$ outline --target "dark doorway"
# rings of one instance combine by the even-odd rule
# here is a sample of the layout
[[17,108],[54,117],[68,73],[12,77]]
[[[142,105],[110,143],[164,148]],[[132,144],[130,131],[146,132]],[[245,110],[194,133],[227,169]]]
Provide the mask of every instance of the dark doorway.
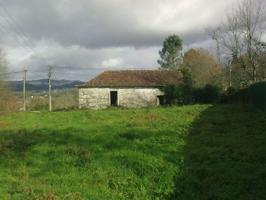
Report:
[[161,95],[156,97],[158,98],[158,105],[165,105],[166,103],[165,96]]
[[118,96],[117,91],[111,91],[110,94],[111,106],[118,106]]

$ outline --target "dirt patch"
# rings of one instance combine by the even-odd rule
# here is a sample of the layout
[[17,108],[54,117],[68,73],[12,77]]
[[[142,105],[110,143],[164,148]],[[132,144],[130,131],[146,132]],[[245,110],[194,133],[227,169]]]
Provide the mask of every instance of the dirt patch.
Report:
[[11,125],[9,123],[5,122],[0,122],[0,129],[5,128],[7,128]]
[[144,119],[147,121],[165,121],[163,122],[167,121],[167,118],[157,113],[148,113],[145,117],[144,115]]

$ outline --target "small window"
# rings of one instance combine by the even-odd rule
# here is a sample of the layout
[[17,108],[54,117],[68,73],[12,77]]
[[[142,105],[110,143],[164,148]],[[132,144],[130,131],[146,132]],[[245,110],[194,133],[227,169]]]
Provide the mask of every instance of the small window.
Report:
[[111,91],[110,94],[110,102],[111,106],[115,106],[114,107],[118,106],[118,95],[117,91]]

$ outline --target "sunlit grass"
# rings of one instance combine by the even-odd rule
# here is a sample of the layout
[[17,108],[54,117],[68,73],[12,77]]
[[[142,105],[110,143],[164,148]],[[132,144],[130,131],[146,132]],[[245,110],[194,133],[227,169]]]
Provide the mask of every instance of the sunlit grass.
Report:
[[[194,171],[197,167],[200,171],[204,166],[208,173],[208,165],[215,170],[217,166],[212,166],[212,162],[219,163],[218,157],[227,160],[228,152],[232,151],[242,145],[243,139],[238,141],[238,137],[247,137],[247,132],[240,132],[244,130],[242,120],[247,114],[252,117],[250,122],[246,124],[246,129],[254,130],[254,135],[260,134],[261,138],[265,138],[265,132],[258,131],[264,128],[265,113],[257,111],[243,111],[243,109],[230,106],[220,106],[196,105],[195,106],[175,107],[170,108],[117,110],[113,109],[98,111],[83,111],[44,113],[20,113],[0,117],[0,199],[110,199],[188,199],[199,193],[196,183],[191,180],[200,181],[201,174]],[[236,165],[241,160],[243,155],[234,153]],[[219,177],[215,180],[209,181],[208,184],[213,184],[221,178],[213,172],[211,177]],[[247,153],[254,154],[252,147],[247,147]],[[234,171],[233,176],[242,176]],[[259,152],[263,152],[266,148],[261,148]],[[257,126],[257,131],[251,126]],[[261,162],[266,162],[260,156]],[[185,188],[191,183],[191,188]],[[234,110],[235,114],[229,115]],[[236,138],[231,135],[236,133]],[[255,120],[256,116],[260,121]],[[219,154],[224,151],[224,155]]]

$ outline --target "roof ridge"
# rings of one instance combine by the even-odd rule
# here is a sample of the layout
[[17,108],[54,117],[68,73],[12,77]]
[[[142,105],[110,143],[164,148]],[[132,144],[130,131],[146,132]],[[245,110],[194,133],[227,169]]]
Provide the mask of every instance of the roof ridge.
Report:
[[156,69],[156,70],[152,69],[149,69],[145,70],[113,70],[105,71],[101,73],[86,83],[85,85],[89,87],[109,87],[107,86],[114,87],[131,87],[146,86],[148,87],[161,86],[169,84],[176,84],[181,81],[180,80],[180,73],[173,73],[169,71],[164,71]]
[[132,72],[139,71],[162,71],[159,69],[123,69],[119,70],[106,70],[102,72],[117,72],[124,71],[122,72],[127,71],[134,71]]

